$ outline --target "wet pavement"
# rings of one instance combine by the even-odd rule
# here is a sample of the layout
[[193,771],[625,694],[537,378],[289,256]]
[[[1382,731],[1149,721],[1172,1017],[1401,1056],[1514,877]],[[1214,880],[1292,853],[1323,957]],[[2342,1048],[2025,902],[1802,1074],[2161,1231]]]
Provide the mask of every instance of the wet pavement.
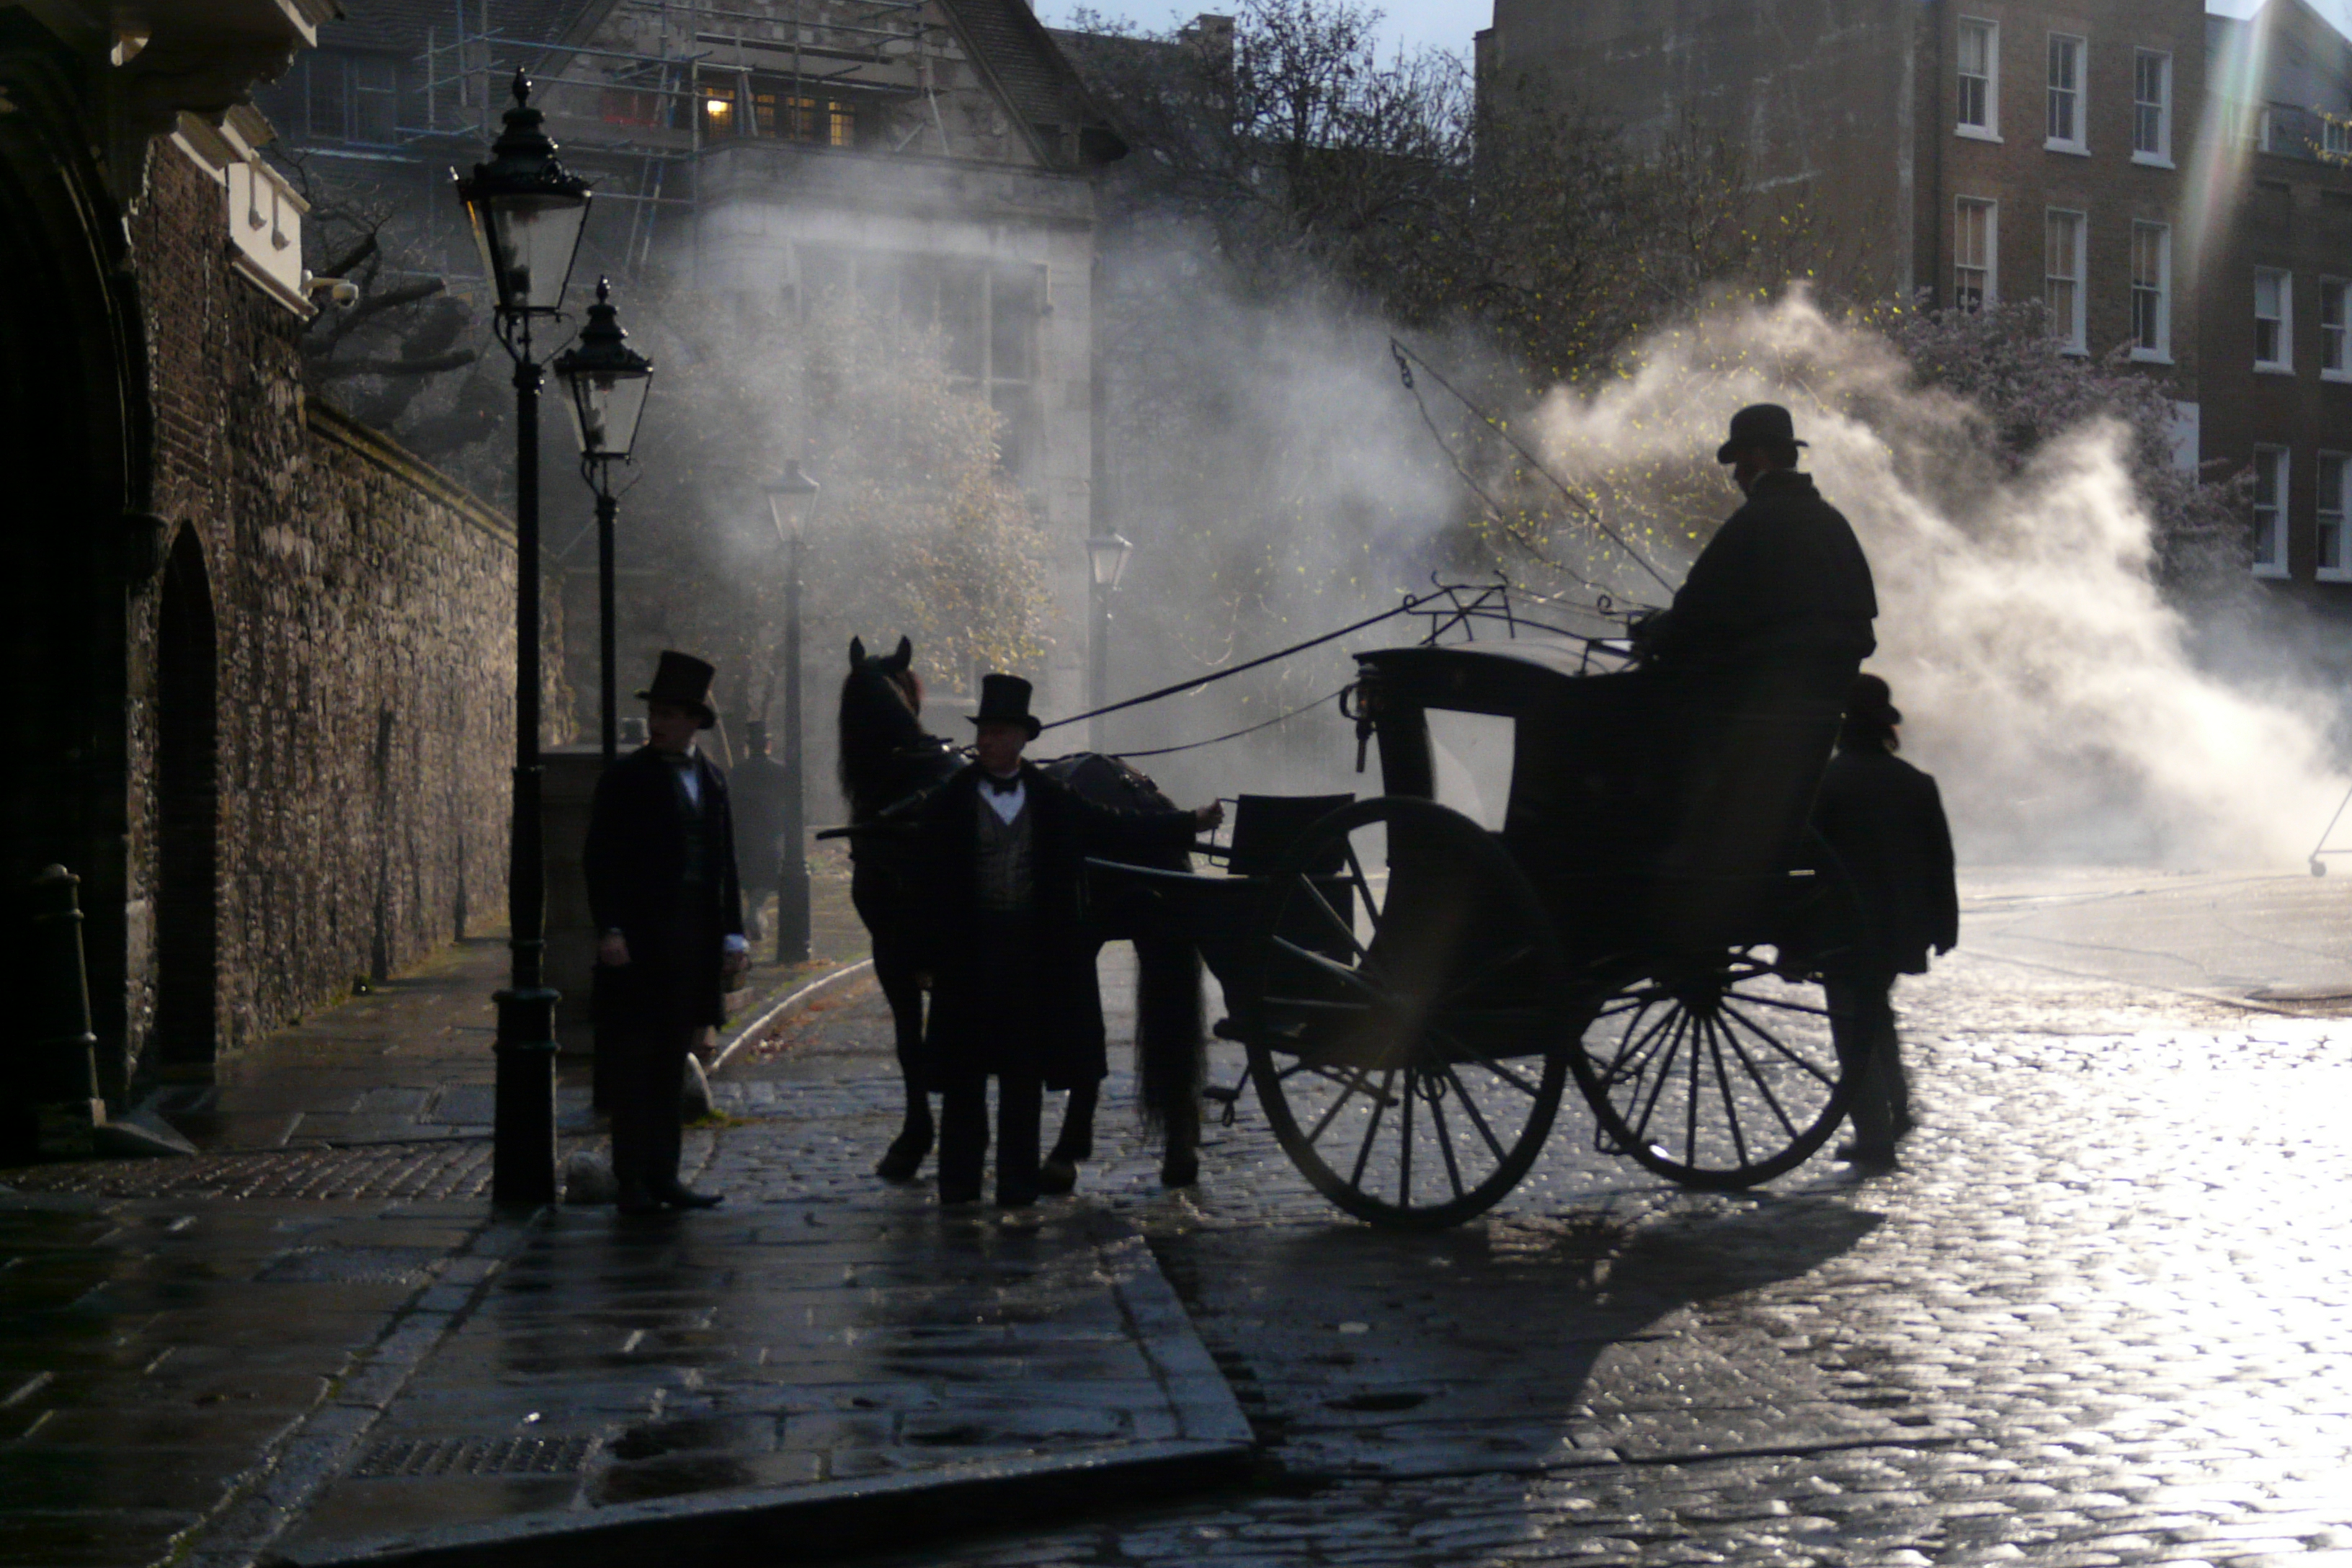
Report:
[[[2352,1563],[2352,1290],[2342,1113],[2352,1088],[2352,1022],[2226,1005],[2226,988],[2323,991],[2352,976],[2341,879],[2004,876],[1971,877],[1967,952],[1897,993],[1926,1119],[1897,1175],[1860,1183],[1823,1157],[1752,1197],[1685,1195],[1591,1148],[1588,1116],[1572,1100],[1530,1177],[1485,1220],[1432,1237],[1378,1234],[1337,1215],[1289,1169],[1253,1101],[1211,1135],[1199,1189],[1165,1194],[1117,1081],[1080,1194],[1015,1219],[942,1216],[921,1190],[885,1190],[866,1173],[897,1114],[883,1010],[871,996],[835,995],[740,1053],[718,1084],[726,1125],[690,1135],[728,1208],[629,1228],[605,1210],[568,1210],[535,1227],[492,1225],[473,1191],[415,1148],[407,1172],[271,1186],[245,1179],[138,1194],[58,1167],[0,1180],[89,1190],[0,1194],[0,1316],[10,1328],[0,1403],[0,1563],[120,1562],[247,1562],[296,1511],[275,1551],[322,1563],[432,1521],[685,1520],[693,1508],[960,1477],[992,1462],[1150,1448],[1169,1422],[1214,1417],[1213,1363],[1259,1445],[1253,1476],[1190,1500],[1115,1482],[1018,1526],[871,1557],[876,1563]],[[172,1163],[277,1161],[352,1173],[383,1151],[319,1148]],[[1196,1348],[1153,1358],[1110,1331],[1146,1321]],[[795,1542],[773,1535],[710,1562],[786,1560]]]

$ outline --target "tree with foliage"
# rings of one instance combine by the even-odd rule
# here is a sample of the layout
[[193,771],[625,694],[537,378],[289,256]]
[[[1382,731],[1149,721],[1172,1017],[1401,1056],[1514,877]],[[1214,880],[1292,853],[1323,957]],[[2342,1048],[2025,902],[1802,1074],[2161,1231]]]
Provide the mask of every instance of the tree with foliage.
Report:
[[[639,443],[649,457],[625,507],[625,562],[652,568],[649,611],[669,635],[702,650],[723,668],[723,703],[731,712],[764,714],[772,700],[783,626],[783,554],[759,486],[799,456],[823,486],[806,536],[805,646],[814,653],[845,647],[849,637],[913,636],[926,673],[960,685],[975,665],[1021,667],[1040,658],[1050,602],[1044,571],[1045,543],[1029,500],[1000,462],[1000,417],[978,395],[950,380],[938,333],[910,325],[894,310],[826,294],[797,319],[753,308],[663,310],[658,299],[631,310],[639,339],[658,362],[658,382]],[[812,691],[820,690],[833,666],[814,658]]]

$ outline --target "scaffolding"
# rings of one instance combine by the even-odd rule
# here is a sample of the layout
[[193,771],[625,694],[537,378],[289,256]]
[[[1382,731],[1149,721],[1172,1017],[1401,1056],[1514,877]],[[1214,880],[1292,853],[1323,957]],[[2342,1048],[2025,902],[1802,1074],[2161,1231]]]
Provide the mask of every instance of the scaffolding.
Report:
[[428,27],[424,52],[423,126],[404,133],[422,153],[440,143],[478,147],[495,138],[513,70],[526,70],[567,162],[594,175],[599,200],[629,203],[631,217],[620,260],[625,272],[645,265],[664,211],[691,220],[698,197],[693,166],[712,150],[756,139],[834,146],[875,145],[903,153],[928,136],[946,153],[950,139],[939,102],[943,64],[963,54],[946,19],[924,0],[738,0],[734,7],[696,0],[618,0],[583,38],[553,40],[499,30],[491,0],[451,0],[450,26]]

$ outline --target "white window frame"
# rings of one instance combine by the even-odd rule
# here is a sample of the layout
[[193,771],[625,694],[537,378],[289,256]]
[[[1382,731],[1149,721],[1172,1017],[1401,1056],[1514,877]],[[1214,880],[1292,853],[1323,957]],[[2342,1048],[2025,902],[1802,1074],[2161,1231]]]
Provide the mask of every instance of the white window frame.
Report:
[[[2317,499],[2315,540],[2315,579],[2325,582],[2352,582],[2352,539],[2347,536],[2347,491],[2352,491],[2352,455],[2324,450],[2316,455]],[[2336,563],[2328,564],[2331,552]],[[2330,467],[2335,470],[2330,486]]]
[[[1958,309],[1971,309],[1963,301],[1964,287],[1960,279],[1964,269],[1982,275],[1977,309],[1997,302],[1999,281],[1999,202],[1987,198],[1961,196],[1956,198],[1953,246],[1953,306]],[[1963,244],[1968,233],[1968,217],[1971,212],[1980,212],[1984,219],[1983,249],[1979,264],[1973,265],[1964,258]]]
[[[2169,169],[2175,167],[2172,155],[2173,57],[2169,52],[2139,47],[2134,55],[2134,116],[2132,161],[2136,163]],[[2158,67],[2158,96],[2153,100],[2142,96],[2144,82],[2143,68],[2151,61]],[[2154,134],[2144,136],[2153,110]],[[2154,146],[2142,146],[2143,141],[2153,141]]]
[[1981,29],[1985,41],[1985,70],[1982,78],[1971,78],[1957,68],[1960,56],[1956,48],[1956,78],[1962,98],[1961,111],[1965,112],[1966,83],[1979,80],[1983,83],[1983,121],[1976,124],[1960,118],[1956,123],[1955,132],[1958,136],[2000,142],[2000,26],[1996,20],[1965,16],[1958,18],[1959,36],[1964,39],[1970,28]]
[[2352,121],[2340,118],[2328,118],[2322,121],[2321,152],[2330,157],[2352,157]]
[[[2256,336],[2253,369],[2265,374],[2293,374],[2293,275],[2291,270],[2256,266],[2254,269]],[[2278,313],[2275,318],[2261,315],[2262,287],[2265,279],[2276,279]],[[2263,322],[2275,321],[2277,356],[2267,359],[2263,357],[2261,341]]]
[[[2170,302],[2172,281],[2170,225],[2135,221],[2127,280],[2133,302],[2131,359],[2143,363],[2171,363]],[[2142,288],[2137,270],[2142,237],[2153,236],[2156,248],[2157,276],[2153,291],[2157,343],[2151,346],[2143,342],[2139,325],[2138,305]]]
[[[2256,446],[2253,458],[2256,480],[2253,507],[2254,521],[2252,570],[2257,578],[2285,579],[2288,575],[2287,526],[2291,476],[2288,447]],[[2261,481],[2266,473],[2272,481],[2272,500],[2266,506],[2261,500]],[[2264,521],[2270,524],[2265,535]]]
[[[2079,35],[2053,32],[2048,35],[2048,80],[2046,91],[2045,149],[2087,156],[2087,38]],[[2071,46],[2073,86],[2060,87],[2057,68],[2062,48]],[[2069,136],[2058,134],[2055,126],[2063,98],[2073,132]]]
[[[2070,287],[2072,301],[2062,321],[2058,305],[2051,305],[2051,325],[2066,353],[2087,353],[2086,295],[2087,291],[2087,214],[2078,211],[2053,208],[2045,210],[2044,258],[2044,299],[2049,302],[2060,283]],[[2070,240],[2072,272],[2060,274],[2053,263],[2058,247],[2052,243],[2063,226]]]
[[[2322,380],[2352,383],[2352,279],[2323,277],[2318,280],[2319,299],[2320,372]],[[2331,296],[2334,301],[2334,321],[2329,321]]]

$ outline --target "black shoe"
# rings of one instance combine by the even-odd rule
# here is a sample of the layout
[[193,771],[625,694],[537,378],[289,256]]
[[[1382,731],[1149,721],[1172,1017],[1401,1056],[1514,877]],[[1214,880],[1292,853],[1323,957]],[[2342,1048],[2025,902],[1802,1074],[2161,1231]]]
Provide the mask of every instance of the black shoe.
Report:
[[660,1214],[664,1205],[640,1184],[631,1184],[621,1186],[615,1199],[615,1206],[621,1215],[632,1216],[641,1216]]
[[982,1190],[976,1185],[971,1187],[952,1186],[943,1183],[939,1189],[939,1202],[943,1208],[967,1206],[978,1204],[982,1197]]
[[931,1149],[935,1135],[934,1128],[927,1126],[919,1131],[903,1131],[890,1145],[876,1168],[877,1175],[887,1182],[901,1184],[913,1180]]
[[1172,1188],[1189,1186],[1196,1184],[1199,1178],[1200,1167],[1197,1153],[1192,1152],[1171,1152],[1164,1156],[1160,1174],[1163,1187]]
[[1009,1189],[1000,1186],[996,1192],[995,1202],[997,1207],[1004,1209],[1019,1209],[1033,1206],[1038,1201],[1039,1190],[1033,1188],[1020,1188]]
[[1077,1177],[1077,1163],[1058,1154],[1049,1156],[1040,1163],[1036,1183],[1037,1191],[1042,1194],[1056,1195],[1066,1194],[1074,1190]]
[[1834,1152],[1835,1158],[1858,1169],[1874,1172],[1890,1172],[1900,1168],[1895,1152],[1891,1147],[1884,1149],[1865,1149],[1857,1143],[1849,1142],[1840,1145]]
[[678,1184],[673,1184],[656,1194],[658,1203],[670,1207],[682,1210],[715,1208],[724,1202],[724,1194],[700,1193]]

